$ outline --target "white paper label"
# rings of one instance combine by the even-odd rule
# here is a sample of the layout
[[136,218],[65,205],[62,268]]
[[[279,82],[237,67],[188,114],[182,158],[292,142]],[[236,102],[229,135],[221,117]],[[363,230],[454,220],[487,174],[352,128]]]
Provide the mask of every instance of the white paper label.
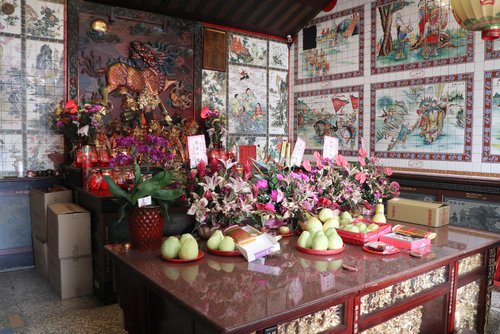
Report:
[[152,200],[151,196],[147,196],[138,199],[138,207],[142,207],[147,206],[152,204]]
[[295,305],[297,305],[303,297],[303,291],[301,283],[299,278],[296,278],[291,281],[289,285],[289,294],[292,298],[293,301]]
[[323,154],[323,158],[328,159],[334,159],[338,154],[339,142],[338,138],[333,137],[329,136],[324,136]]
[[205,135],[197,135],[195,136],[188,136],[188,151],[190,162],[190,167],[195,168],[198,166],[199,162],[203,160],[206,163],[208,163],[208,159],[206,149]]
[[332,289],[335,285],[335,276],[331,273],[322,273],[320,277],[320,280],[321,292],[326,292]]
[[302,138],[298,137],[294,147],[291,159],[291,165],[294,166],[300,166],[302,162],[303,157],[305,150],[306,144],[304,140]]

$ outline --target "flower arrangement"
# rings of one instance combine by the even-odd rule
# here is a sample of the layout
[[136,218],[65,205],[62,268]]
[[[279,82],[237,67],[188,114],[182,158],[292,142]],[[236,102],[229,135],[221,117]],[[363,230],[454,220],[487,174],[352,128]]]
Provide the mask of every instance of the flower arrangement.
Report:
[[100,104],[84,103],[83,105],[79,105],[75,100],[71,99],[63,106],[62,103],[55,109],[54,116],[54,123],[55,129],[63,133],[64,136],[69,140],[75,140],[81,137],[81,139],[89,139],[89,141],[93,141],[96,137],[98,131],[104,128],[104,118],[106,115],[106,108]]
[[127,166],[135,163],[140,165],[151,166],[158,166],[163,167],[166,163],[174,158],[174,156],[169,148],[169,143],[167,139],[161,136],[144,130],[140,128],[136,128],[128,136],[119,136],[114,139],[114,147],[116,154],[111,158],[109,163],[111,167],[118,166]]
[[212,110],[208,107],[204,107],[200,113],[200,117],[205,120],[205,124],[212,146],[217,145],[221,142],[223,137],[226,133],[225,122],[226,124],[224,115],[220,113],[221,112],[217,109]]
[[229,160],[219,160],[219,162],[215,161],[207,165],[202,160],[199,164],[196,169],[191,170],[188,176],[187,195],[190,207],[187,213],[195,216],[197,223],[197,227],[205,225],[209,227],[232,225],[238,223],[252,215],[255,200],[252,193],[252,189],[249,180],[251,171],[248,165],[241,171],[235,168],[236,162]]

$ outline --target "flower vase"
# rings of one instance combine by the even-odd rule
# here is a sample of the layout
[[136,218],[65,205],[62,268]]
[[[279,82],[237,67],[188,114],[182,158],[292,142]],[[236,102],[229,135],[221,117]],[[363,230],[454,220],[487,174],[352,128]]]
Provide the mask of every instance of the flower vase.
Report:
[[160,249],[162,243],[164,223],[164,219],[159,206],[147,206],[143,207],[132,207],[127,210],[127,215],[131,246],[134,249],[142,251],[151,250],[156,250]]
[[228,156],[227,152],[223,147],[222,142],[215,142],[217,143],[213,143],[213,147],[208,151],[208,157],[210,161],[216,161],[219,159],[226,160]]

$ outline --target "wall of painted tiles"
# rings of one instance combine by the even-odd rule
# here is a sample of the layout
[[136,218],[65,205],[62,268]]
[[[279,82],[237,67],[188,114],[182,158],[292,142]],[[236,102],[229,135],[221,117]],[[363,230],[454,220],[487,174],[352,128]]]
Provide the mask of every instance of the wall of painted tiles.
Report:
[[341,2],[330,12],[322,12],[299,33],[291,51],[292,116],[294,137],[299,136],[307,141],[307,153],[322,149],[323,138],[328,135],[338,137],[340,153],[354,159],[363,137],[371,154],[381,158],[384,164],[400,170],[461,175],[466,174],[482,177],[498,176],[500,168],[500,41],[484,42],[478,33],[463,31],[455,21],[448,0],[394,1],[390,0],[354,0]]
[[50,116],[55,106],[63,97],[64,43],[64,1],[12,0],[15,10],[9,15],[0,10],[0,176],[17,175],[17,168],[20,160],[24,169],[42,170],[54,168],[53,162],[47,157],[51,152],[63,152],[63,141],[61,136],[52,134]]

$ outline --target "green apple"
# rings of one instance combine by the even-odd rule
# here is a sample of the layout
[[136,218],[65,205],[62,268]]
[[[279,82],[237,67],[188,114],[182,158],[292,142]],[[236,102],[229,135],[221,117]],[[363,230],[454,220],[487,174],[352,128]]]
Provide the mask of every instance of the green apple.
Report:
[[344,246],[342,238],[337,234],[331,234],[328,238],[328,249],[333,250],[338,249],[340,249]]
[[173,259],[178,257],[178,253],[180,248],[180,242],[178,238],[174,236],[170,236],[162,243],[161,248],[161,254],[166,258]]
[[305,248],[310,248],[312,244],[312,239],[310,233],[307,231],[303,231],[300,235],[297,242],[300,247]]
[[235,244],[234,240],[233,238],[229,236],[225,236],[221,242],[220,243],[218,249],[222,251],[234,251],[236,247]]
[[318,217],[321,222],[325,222],[329,219],[335,216],[335,215],[334,211],[328,208],[324,208],[322,209],[321,209],[318,215]]
[[317,250],[321,250],[321,251],[329,249],[328,248],[328,239],[324,233],[321,233],[317,232],[312,242],[312,249]]
[[189,260],[194,259],[198,256],[199,250],[197,241],[193,238],[193,239],[186,240],[182,242],[181,243],[178,256],[181,259]]
[[287,226],[280,226],[279,229],[279,233],[282,234],[289,234],[290,232],[290,228]]
[[313,231],[318,231],[323,229],[323,227],[322,222],[318,219],[314,217],[310,217],[307,221],[306,226],[306,230],[310,232]]
[[224,238],[224,236],[220,230],[216,230],[207,241],[207,247],[210,249],[217,250],[221,242]]

